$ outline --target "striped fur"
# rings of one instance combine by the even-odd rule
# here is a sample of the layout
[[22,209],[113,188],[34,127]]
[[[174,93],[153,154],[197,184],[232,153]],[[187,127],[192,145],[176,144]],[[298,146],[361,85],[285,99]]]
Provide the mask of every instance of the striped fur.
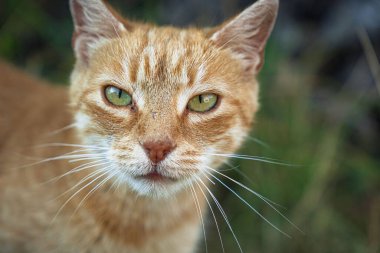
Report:
[[[73,119],[73,128],[52,137],[52,142],[73,143],[94,147],[90,152],[88,159],[101,156],[104,164],[63,177],[51,184],[34,187],[35,184],[66,173],[71,168],[66,161],[57,160],[42,164],[29,171],[0,169],[0,192],[4,192],[2,188],[8,189],[7,194],[0,195],[2,206],[0,216],[0,227],[7,229],[0,231],[0,242],[21,252],[110,252],[151,253],[168,252],[189,253],[195,251],[199,235],[201,219],[197,212],[197,207],[205,215],[205,198],[198,187],[192,192],[193,183],[199,178],[207,182],[203,172],[209,167],[216,168],[225,162],[225,158],[212,156],[207,153],[233,153],[239,148],[250,128],[258,107],[258,84],[255,77],[263,63],[263,49],[274,23],[278,3],[274,0],[261,0],[231,21],[214,29],[159,27],[153,25],[134,23],[123,19],[99,0],[70,0],[75,26],[73,45],[77,61],[71,76],[69,96],[71,115],[62,106],[53,112],[46,109],[58,103],[64,103],[67,99],[62,90],[41,86],[41,99],[47,102],[40,107],[49,111],[53,125],[69,125]],[[175,144],[175,149],[154,168],[169,179],[162,183],[140,178],[154,169],[141,143],[168,139]],[[189,110],[186,105],[192,97],[205,93],[215,93],[220,97],[216,108],[206,113],[197,113]],[[134,105],[127,107],[111,106],[104,97],[104,89],[109,85],[116,86],[132,95]],[[45,130],[43,115],[14,124],[28,125],[37,131],[29,137],[31,143],[40,143],[40,132]],[[4,150],[19,150],[20,140],[11,138],[3,143],[1,157],[9,167],[22,163],[5,155]],[[68,189],[81,183],[86,176],[94,180],[69,198],[55,198]],[[42,151],[27,151],[32,155],[46,157],[53,149]],[[5,75],[18,76],[17,71],[3,67]],[[59,147],[58,151],[68,151],[68,147]],[[105,183],[93,191],[99,181]],[[11,82],[27,83],[16,79]],[[0,82],[3,88],[7,84]],[[12,218],[11,213],[18,215]]]

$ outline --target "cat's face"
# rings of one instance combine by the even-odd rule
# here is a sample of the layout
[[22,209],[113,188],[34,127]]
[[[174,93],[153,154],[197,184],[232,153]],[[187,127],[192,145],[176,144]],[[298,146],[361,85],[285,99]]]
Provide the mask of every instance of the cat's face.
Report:
[[[108,27],[100,27],[87,15],[80,16],[80,12],[86,10],[98,13],[94,9],[108,15],[113,15],[99,1],[96,5],[72,0],[72,9],[77,26],[74,42],[78,62],[72,76],[71,95],[79,135],[85,144],[100,147],[95,153],[100,155],[105,163],[104,169],[115,182],[126,185],[142,195],[167,196],[179,190],[199,177],[204,178],[206,169],[219,167],[226,159],[219,154],[231,154],[240,146],[249,130],[258,105],[257,100],[258,86],[254,77],[263,59],[250,59],[244,56],[244,49],[237,51],[224,47],[232,35],[225,34],[226,26],[217,31],[207,33],[201,30],[191,29],[187,30],[125,23],[114,17]],[[92,35],[84,26],[98,27]],[[264,40],[268,37],[270,26]]]

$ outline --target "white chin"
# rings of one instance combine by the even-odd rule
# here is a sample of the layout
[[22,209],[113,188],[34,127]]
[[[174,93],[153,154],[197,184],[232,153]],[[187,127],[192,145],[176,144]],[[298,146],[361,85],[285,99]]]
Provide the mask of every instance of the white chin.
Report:
[[157,181],[145,179],[138,179],[134,177],[130,176],[125,176],[122,178],[118,178],[118,180],[122,180],[119,185],[125,184],[140,196],[144,196],[156,198],[168,198],[172,197],[177,193],[185,188],[189,184],[185,181],[181,180],[173,182],[165,181]]

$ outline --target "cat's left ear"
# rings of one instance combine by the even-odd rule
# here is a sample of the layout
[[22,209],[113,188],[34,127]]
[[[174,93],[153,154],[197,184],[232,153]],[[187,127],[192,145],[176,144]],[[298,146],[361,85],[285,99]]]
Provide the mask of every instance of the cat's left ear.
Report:
[[70,8],[74,23],[74,28],[75,28],[72,42],[77,60],[82,63],[87,64],[92,51],[105,40],[115,38],[119,36],[129,28],[113,10],[104,4],[102,0],[70,0]]
[[236,58],[240,60],[246,71],[256,74],[262,67],[264,59],[264,51],[267,40],[273,28],[276,18],[279,4],[277,0],[260,0],[258,1],[231,20],[222,25],[218,30],[210,35],[210,39],[219,47],[229,49]]

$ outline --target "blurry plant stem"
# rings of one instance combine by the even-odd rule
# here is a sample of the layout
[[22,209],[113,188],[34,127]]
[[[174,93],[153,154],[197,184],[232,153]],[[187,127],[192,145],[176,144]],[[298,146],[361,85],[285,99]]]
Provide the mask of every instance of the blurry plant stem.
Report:
[[[314,173],[308,186],[305,190],[299,202],[292,213],[292,221],[302,227],[306,221],[310,219],[315,211],[318,211],[318,208],[323,206],[323,198],[329,183],[335,172],[339,167],[337,163],[339,152],[339,147],[343,134],[342,132],[346,119],[356,112],[360,106],[359,102],[364,96],[366,92],[363,92],[350,99],[351,103],[338,114],[334,115],[332,122],[328,122],[326,130],[324,135],[321,139],[321,141],[316,153],[317,164],[314,168]],[[351,74],[342,87],[340,94],[334,99],[343,101],[347,97],[349,97],[347,90],[351,82],[357,81],[360,67],[362,61],[359,59]]]
[[[333,175],[336,168],[337,168],[334,163],[336,159],[338,148],[340,142],[341,130],[341,126],[339,125],[329,131],[324,137],[321,142],[317,152],[319,164],[315,166],[315,173],[312,179],[300,200],[298,204],[295,208],[291,216],[294,223],[298,224],[302,227],[305,222],[321,205],[322,199],[328,184]],[[304,232],[307,234],[307,231]]]
[[380,252],[380,198],[378,195],[373,201],[370,209],[369,216],[368,234],[369,244],[369,252],[372,253],[376,253]]
[[369,67],[375,81],[377,89],[380,95],[380,65],[375,51],[368,35],[368,34],[365,29],[361,27],[362,28],[359,28],[357,32],[365,54]]

